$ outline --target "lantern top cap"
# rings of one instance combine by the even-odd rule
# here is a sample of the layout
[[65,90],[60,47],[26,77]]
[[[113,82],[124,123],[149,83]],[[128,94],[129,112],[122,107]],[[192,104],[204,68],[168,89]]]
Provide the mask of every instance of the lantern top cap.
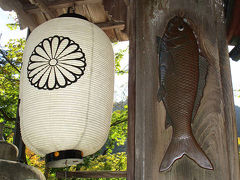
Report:
[[65,13],[67,14],[63,14],[58,17],[70,17],[79,18],[87,21],[89,20],[85,17],[79,14],[73,13]]
[[[70,7],[68,8],[68,12],[59,16],[60,17],[70,17],[79,18],[87,21],[89,20],[85,17],[79,14],[76,14],[75,11],[75,4],[74,7]],[[72,11],[72,12],[69,11],[73,10]]]

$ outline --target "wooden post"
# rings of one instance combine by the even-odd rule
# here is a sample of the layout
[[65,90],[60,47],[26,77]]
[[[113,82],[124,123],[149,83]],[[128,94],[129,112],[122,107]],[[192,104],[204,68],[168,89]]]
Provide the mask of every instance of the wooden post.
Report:
[[130,27],[128,27],[128,31],[130,28],[129,35],[129,72],[128,91],[128,120],[128,138],[127,167],[127,179],[130,180],[134,180],[135,174],[135,129],[136,109],[136,34],[135,13],[136,12],[135,5],[135,1],[132,1],[129,8],[130,8],[129,12],[131,12],[131,16],[129,18],[130,23]]
[[[237,146],[235,117],[233,105],[233,97],[230,70],[225,33],[225,29],[223,9],[223,2],[220,0],[158,0],[133,0],[130,2],[131,12],[130,41],[130,66],[129,113],[131,122],[130,127],[135,133],[134,141],[130,140],[130,153],[134,152],[134,162],[128,163],[131,169],[128,173],[128,180],[235,180],[239,180],[239,163]],[[166,26],[169,20],[176,15],[180,15],[190,20],[194,25],[193,29],[199,38],[199,42],[200,48],[207,58],[210,63],[203,97],[195,119],[192,125],[193,133],[196,139],[213,164],[214,170],[206,170],[201,168],[195,163],[185,156],[176,162],[170,170],[160,173],[158,169],[171,139],[172,132],[172,128],[165,129],[165,119],[166,113],[162,103],[158,103],[157,99],[158,83],[158,65],[157,44],[156,37],[163,35]]]

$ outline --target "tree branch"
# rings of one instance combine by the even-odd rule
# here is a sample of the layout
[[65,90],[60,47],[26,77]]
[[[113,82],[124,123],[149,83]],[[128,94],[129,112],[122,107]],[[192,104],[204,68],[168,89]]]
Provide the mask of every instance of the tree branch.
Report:
[[128,121],[128,119],[124,119],[126,120],[117,121],[111,124],[111,128],[113,126],[115,126],[121,123]]
[[20,70],[7,58],[2,50],[0,48],[0,52],[5,60],[16,70],[20,73]]
[[0,111],[6,121],[16,121],[16,118],[13,118],[9,117],[3,109],[0,109]]
[[17,79],[13,79],[5,77],[3,78],[7,79],[11,81],[15,81],[19,82],[21,80]]

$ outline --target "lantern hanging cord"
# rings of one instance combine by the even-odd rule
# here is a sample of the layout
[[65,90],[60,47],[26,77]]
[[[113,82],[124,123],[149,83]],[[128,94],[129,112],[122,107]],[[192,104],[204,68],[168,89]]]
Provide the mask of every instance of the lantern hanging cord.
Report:
[[74,4],[70,7],[68,7],[68,12],[69,14],[72,9],[72,13],[76,14],[75,13],[75,3],[72,3]]
[[63,14],[58,17],[74,17],[82,19],[87,21],[89,20],[85,17],[79,14],[77,14],[75,13],[76,9],[75,6],[75,2],[73,2],[72,6],[68,7],[67,12],[66,14]]

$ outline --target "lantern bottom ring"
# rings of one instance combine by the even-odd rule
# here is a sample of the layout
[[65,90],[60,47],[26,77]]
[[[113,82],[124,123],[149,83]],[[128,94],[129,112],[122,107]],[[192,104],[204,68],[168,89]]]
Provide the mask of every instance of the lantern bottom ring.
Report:
[[61,168],[69,166],[76,165],[82,162],[83,162],[83,155],[82,151],[76,150],[67,150],[63,151],[58,151],[50,153],[46,155],[46,166],[52,168]]

